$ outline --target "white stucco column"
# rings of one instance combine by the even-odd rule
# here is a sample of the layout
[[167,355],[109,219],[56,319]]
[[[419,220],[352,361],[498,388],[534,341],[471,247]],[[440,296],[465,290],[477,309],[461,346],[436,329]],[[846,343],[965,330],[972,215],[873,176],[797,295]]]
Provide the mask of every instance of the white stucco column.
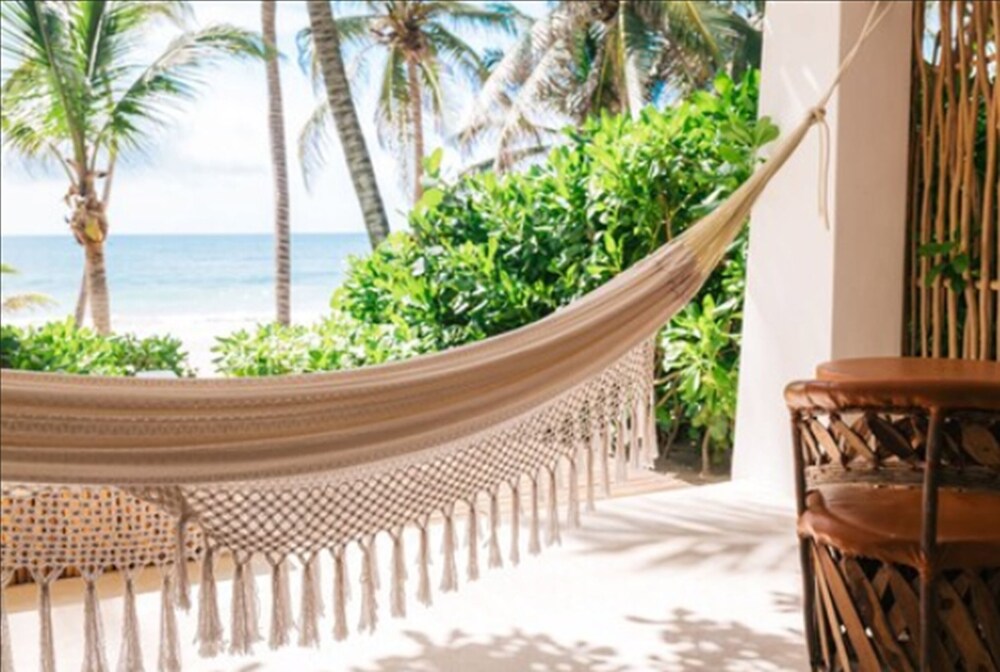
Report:
[[[911,43],[911,6],[906,1],[894,5],[847,74],[827,110],[831,142],[829,190],[830,231],[824,227],[818,208],[819,151],[818,130],[813,132],[774,180],[753,210],[733,477],[774,484],[782,492],[791,493],[793,480],[789,422],[781,391],[790,380],[812,377],[816,364],[833,358],[899,354],[902,326]],[[760,114],[770,115],[782,130],[795,126],[832,79],[841,60],[854,43],[872,2],[769,2],[766,11]]]

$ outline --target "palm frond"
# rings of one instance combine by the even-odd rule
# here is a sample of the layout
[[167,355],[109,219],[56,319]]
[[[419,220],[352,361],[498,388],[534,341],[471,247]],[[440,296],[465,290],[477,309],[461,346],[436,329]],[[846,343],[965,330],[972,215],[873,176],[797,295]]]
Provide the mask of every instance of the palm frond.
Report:
[[116,151],[118,147],[138,149],[147,138],[149,128],[166,125],[179,105],[195,96],[204,82],[201,76],[206,69],[217,64],[224,58],[265,58],[269,54],[259,34],[229,25],[220,24],[184,33],[171,42],[163,53],[148,66],[113,104],[108,115],[108,120],[99,135],[103,142]]
[[3,298],[0,304],[0,311],[4,314],[8,314],[46,308],[57,304],[51,297],[38,293],[26,293]]
[[331,126],[333,121],[328,101],[324,99],[318,103],[304,125],[298,136],[297,144],[299,161],[303,177],[307,190],[311,190],[315,182],[316,175],[326,164],[328,147],[331,136]]

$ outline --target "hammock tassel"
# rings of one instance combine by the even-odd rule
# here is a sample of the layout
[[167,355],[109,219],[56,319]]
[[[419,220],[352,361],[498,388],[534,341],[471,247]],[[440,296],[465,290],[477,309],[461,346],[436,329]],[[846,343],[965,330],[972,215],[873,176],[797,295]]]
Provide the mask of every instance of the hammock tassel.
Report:
[[548,524],[546,534],[546,545],[561,544],[561,540],[557,494],[559,486],[558,481],[559,464],[558,462],[549,469],[549,495],[547,500],[548,510]]
[[595,508],[595,458],[596,454],[599,450],[599,434],[592,429],[588,441],[589,443],[584,448],[586,464],[586,509],[588,513],[594,512]]
[[158,661],[158,672],[181,672],[181,653],[179,640],[175,598],[176,590],[174,583],[175,573],[168,568],[162,574],[160,646]]
[[510,483],[512,497],[511,518],[511,535],[510,558],[512,565],[517,566],[520,560],[519,539],[521,526],[520,522],[521,504],[520,481],[516,479]]
[[96,583],[99,573],[86,572],[83,576],[85,584],[84,607],[84,659],[82,667],[83,672],[105,672],[108,668],[104,644],[100,608],[96,588]]
[[533,555],[539,554],[541,550],[540,537],[540,516],[539,512],[540,500],[540,491],[538,483],[538,474],[531,476],[531,514],[529,543],[528,552]]
[[429,570],[430,560],[429,543],[429,520],[425,518],[421,523],[419,529],[419,541],[418,564],[419,578],[418,583],[417,598],[418,602],[429,607],[432,603],[431,584]]
[[[215,550],[212,545],[206,544],[205,552],[202,561],[199,596],[197,640],[199,644],[199,654],[203,657],[214,657],[221,653],[223,645],[223,632],[221,618],[219,611],[216,579],[214,573],[214,560]],[[235,595],[235,581],[234,583],[234,599]]]
[[390,599],[391,603],[391,615],[395,618],[403,618],[406,614],[406,603],[405,582],[407,578],[407,572],[405,563],[404,536],[405,529],[401,526],[391,534],[392,540],[392,582]]
[[580,487],[578,470],[577,466],[580,455],[579,452],[571,457],[569,463],[569,482],[567,523],[570,529],[575,529],[579,528],[581,524],[580,515],[580,502],[579,491]]
[[9,584],[13,577],[13,572],[4,572],[0,577],[0,672],[14,672],[13,657],[10,628],[6,608],[6,603],[4,598],[7,585]]
[[478,556],[478,545],[479,523],[476,507],[476,500],[474,496],[468,503],[469,508],[467,534],[468,555],[467,576],[468,581],[475,581],[479,579],[480,575]]
[[334,595],[333,599],[334,621],[334,639],[341,642],[348,637],[348,630],[346,612],[346,604],[348,599],[345,548],[338,545],[332,552],[334,564]]
[[323,610],[322,597],[320,589],[321,584],[320,575],[320,565],[318,556],[314,553],[308,556],[303,562],[300,622],[298,645],[302,647],[318,647],[320,642],[319,631],[319,619]]
[[260,640],[258,617],[256,587],[252,568],[251,557],[234,554],[235,566],[233,582],[232,617],[232,631],[230,645],[230,653],[237,655],[246,655],[252,653],[253,644]]
[[51,607],[51,583],[61,574],[61,570],[51,569],[47,572],[42,571],[38,572],[32,571],[32,576],[38,587],[38,610],[40,626],[40,658],[39,667],[41,672],[56,672],[54,645],[54,638]]
[[605,423],[602,427],[601,436],[601,460],[603,489],[605,497],[610,496],[611,487],[610,470],[610,456],[611,442],[610,425]]
[[642,465],[642,455],[640,451],[640,420],[642,412],[642,402],[636,399],[632,407],[629,419],[630,456],[631,466],[635,469],[639,469]]
[[444,511],[443,549],[444,563],[440,588],[442,592],[452,592],[458,589],[457,581],[456,546],[454,523],[454,505],[449,505]]
[[375,539],[373,536],[359,543],[362,553],[362,565],[360,579],[362,592],[361,607],[358,630],[362,632],[374,633],[377,623],[377,610],[375,570],[374,564],[376,560],[373,551]]
[[282,559],[268,559],[271,566],[271,580],[272,608],[269,639],[269,645],[272,650],[287,646],[290,641],[290,633],[294,626],[292,614],[288,560]]
[[502,567],[503,563],[499,540],[498,530],[500,523],[500,513],[498,491],[494,490],[490,492],[490,513],[489,517],[490,527],[489,550],[488,567],[492,569]]
[[627,441],[627,422],[622,414],[619,414],[615,427],[615,462],[616,468],[615,477],[616,483],[620,484],[626,482],[628,477],[628,472],[627,451],[626,447]]
[[190,517],[187,507],[182,504],[182,510],[176,526],[175,553],[174,565],[176,573],[176,581],[177,607],[186,612],[191,609],[190,590],[190,583],[187,560],[187,529]]
[[117,668],[118,672],[143,672],[144,668],[142,656],[134,583],[135,569],[128,568],[123,570],[124,584],[122,639]]

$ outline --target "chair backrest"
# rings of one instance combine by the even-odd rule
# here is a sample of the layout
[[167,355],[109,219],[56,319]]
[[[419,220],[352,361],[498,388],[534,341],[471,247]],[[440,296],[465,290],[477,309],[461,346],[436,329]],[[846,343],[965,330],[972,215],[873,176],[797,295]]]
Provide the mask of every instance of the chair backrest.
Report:
[[790,384],[784,393],[792,416],[796,466],[802,480],[803,492],[828,483],[847,483],[893,485],[919,485],[925,483],[933,416],[939,417],[941,442],[938,460],[932,465],[938,485],[1000,492],[1000,390],[995,395],[986,390],[951,394],[894,388],[878,382],[807,381]]

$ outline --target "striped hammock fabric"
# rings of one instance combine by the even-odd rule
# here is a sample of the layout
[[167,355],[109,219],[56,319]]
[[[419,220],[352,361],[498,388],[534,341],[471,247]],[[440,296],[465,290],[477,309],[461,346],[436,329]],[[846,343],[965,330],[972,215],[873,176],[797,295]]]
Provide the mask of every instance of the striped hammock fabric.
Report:
[[[464,525],[467,579],[479,577],[480,551],[491,568],[559,540],[561,525],[578,526],[581,508],[592,508],[595,490],[623,476],[628,463],[649,462],[655,449],[652,336],[698,291],[742,227],[755,200],[822,115],[836,81],[816,108],[776,146],[769,160],[719,208],[668,245],[577,302],[536,323],[498,337],[431,356],[356,371],[250,380],[157,380],[107,379],[5,371],[0,376],[3,531],[0,576],[5,587],[18,571],[30,573],[38,587],[41,624],[41,670],[56,670],[50,592],[53,581],[69,568],[80,573],[85,583],[85,671],[109,669],[102,639],[97,577],[115,571],[125,583],[125,616],[118,670],[144,670],[136,617],[134,577],[141,568],[159,566],[163,577],[160,670],[179,670],[182,662],[175,613],[192,605],[187,562],[200,563],[197,616],[200,654],[247,653],[262,636],[252,561],[272,568],[268,643],[275,648],[293,642],[307,646],[319,643],[323,595],[332,594],[333,637],[348,636],[348,551],[360,558],[358,630],[372,630],[378,621],[380,586],[376,544],[391,547],[390,614],[404,616],[409,592],[424,604],[432,600],[430,556],[440,550],[440,591],[458,587],[458,525]],[[214,560],[225,553],[234,565],[232,609],[226,628],[218,608]],[[288,573],[291,564],[302,569],[300,612],[293,615]],[[2,672],[13,671],[7,616],[3,614]],[[502,554],[500,498],[510,493],[513,503]],[[886,11],[873,12],[842,73]],[[408,578],[404,538],[416,543],[416,573]],[[319,565],[332,559],[332,591],[323,588]],[[431,520],[443,521],[440,548],[430,540]]]

